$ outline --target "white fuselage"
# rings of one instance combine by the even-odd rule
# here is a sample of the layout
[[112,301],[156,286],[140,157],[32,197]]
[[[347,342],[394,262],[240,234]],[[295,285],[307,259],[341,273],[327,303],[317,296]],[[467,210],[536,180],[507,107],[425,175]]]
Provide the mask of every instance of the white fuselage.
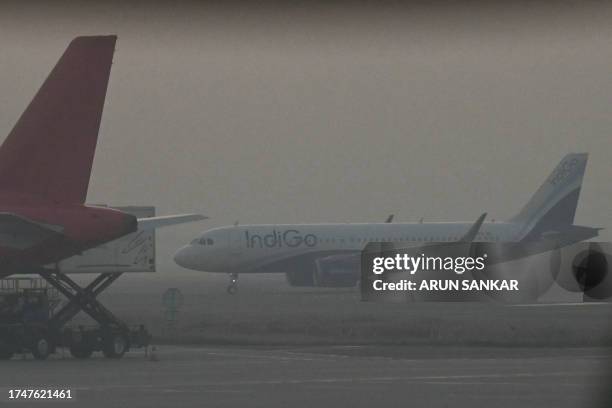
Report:
[[[179,265],[191,269],[210,272],[235,273],[283,273],[295,263],[301,264],[324,256],[354,253],[360,253],[369,242],[390,242],[404,244],[415,244],[431,242],[452,242],[460,240],[474,224],[465,222],[453,222],[451,223],[374,223],[352,224],[290,224],[268,225],[244,225],[216,228],[207,231],[177,252],[174,259]],[[481,242],[517,242],[523,237],[523,227],[516,223],[483,223],[474,241]]]
[[179,265],[191,269],[214,272],[239,273],[263,273],[286,272],[323,263],[341,264],[351,260],[371,242],[382,242],[410,246],[435,242],[455,242],[461,240],[481,242],[512,242],[541,240],[547,234],[553,234],[565,245],[598,235],[596,229],[575,227],[573,223],[581,185],[588,157],[587,153],[570,153],[563,158],[531,198],[509,222],[494,223],[482,223],[483,217],[474,222],[415,223],[311,224],[261,225],[243,225],[218,228],[207,231],[177,252],[174,259]]

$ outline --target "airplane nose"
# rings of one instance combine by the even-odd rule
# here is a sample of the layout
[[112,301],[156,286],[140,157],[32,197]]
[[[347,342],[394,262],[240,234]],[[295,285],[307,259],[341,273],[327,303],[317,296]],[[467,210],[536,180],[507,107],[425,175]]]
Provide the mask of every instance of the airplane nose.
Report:
[[189,269],[193,269],[193,262],[191,254],[190,246],[184,246],[175,253],[174,258],[175,263],[184,268]]

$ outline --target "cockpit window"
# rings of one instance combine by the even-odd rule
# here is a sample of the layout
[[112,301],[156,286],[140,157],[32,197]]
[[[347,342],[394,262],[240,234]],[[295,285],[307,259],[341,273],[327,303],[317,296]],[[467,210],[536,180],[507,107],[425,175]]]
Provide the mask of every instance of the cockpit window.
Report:
[[212,245],[214,244],[214,240],[210,238],[200,237],[201,238],[197,238],[191,241],[191,244],[208,245]]

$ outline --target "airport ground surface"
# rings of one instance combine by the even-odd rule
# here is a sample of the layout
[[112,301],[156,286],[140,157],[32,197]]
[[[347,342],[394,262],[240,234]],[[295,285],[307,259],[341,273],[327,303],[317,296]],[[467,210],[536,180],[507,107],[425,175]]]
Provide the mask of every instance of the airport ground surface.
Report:
[[[240,292],[233,297],[225,293],[226,276],[207,278],[186,275],[171,279],[159,275],[125,277],[102,296],[103,303],[131,324],[145,323],[156,337],[158,362],[145,358],[142,350],[129,353],[121,360],[107,360],[98,355],[82,362],[59,354],[44,363],[19,356],[0,365],[1,405],[7,405],[7,390],[12,387],[57,387],[74,389],[79,406],[155,407],[159,406],[206,407],[259,406],[263,407],[392,406],[404,405],[430,407],[586,407],[611,406],[602,400],[609,388],[612,363],[611,333],[612,307],[605,305],[539,307],[508,307],[491,304],[374,304],[361,302],[355,290],[290,289],[279,277],[242,278]],[[169,286],[180,288],[185,298],[174,329],[167,328],[161,296]]]
[[[6,402],[9,387],[46,387],[71,388],[78,406],[97,407],[280,407],[334,407],[343,406],[362,407],[385,406],[452,407],[589,407],[606,406],[602,400],[609,385],[608,369],[612,359],[608,350],[596,349],[514,349],[470,347],[466,348],[417,346],[387,347],[362,346],[276,347],[202,346],[159,346],[157,362],[146,359],[142,353],[130,353],[122,360],[107,360],[98,356],[86,361],[57,357],[45,362],[16,359],[0,364],[1,391],[6,406],[20,406],[19,402]],[[37,407],[53,403],[40,401]]]
[[[474,303],[361,303],[358,290],[349,289],[289,288],[281,275],[240,276],[240,292],[234,296],[226,294],[227,276],[178,274],[171,279],[158,275],[124,277],[101,298],[109,308],[130,323],[145,323],[152,331],[158,341],[164,343],[201,344],[267,345],[370,344],[380,345],[415,344],[510,346],[569,346],[573,347],[612,346],[612,305],[598,305],[539,307],[509,307],[490,302]],[[168,331],[161,299],[163,292],[169,287],[179,288],[184,296],[184,303],[178,314],[175,331]]]

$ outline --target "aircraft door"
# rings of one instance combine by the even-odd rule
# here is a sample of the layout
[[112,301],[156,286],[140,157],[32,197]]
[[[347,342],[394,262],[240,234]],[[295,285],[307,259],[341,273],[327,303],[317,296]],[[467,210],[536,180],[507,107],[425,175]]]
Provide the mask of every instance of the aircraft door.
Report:
[[244,229],[236,227],[230,230],[229,238],[230,248],[230,255],[233,259],[241,256],[245,245],[244,238]]

